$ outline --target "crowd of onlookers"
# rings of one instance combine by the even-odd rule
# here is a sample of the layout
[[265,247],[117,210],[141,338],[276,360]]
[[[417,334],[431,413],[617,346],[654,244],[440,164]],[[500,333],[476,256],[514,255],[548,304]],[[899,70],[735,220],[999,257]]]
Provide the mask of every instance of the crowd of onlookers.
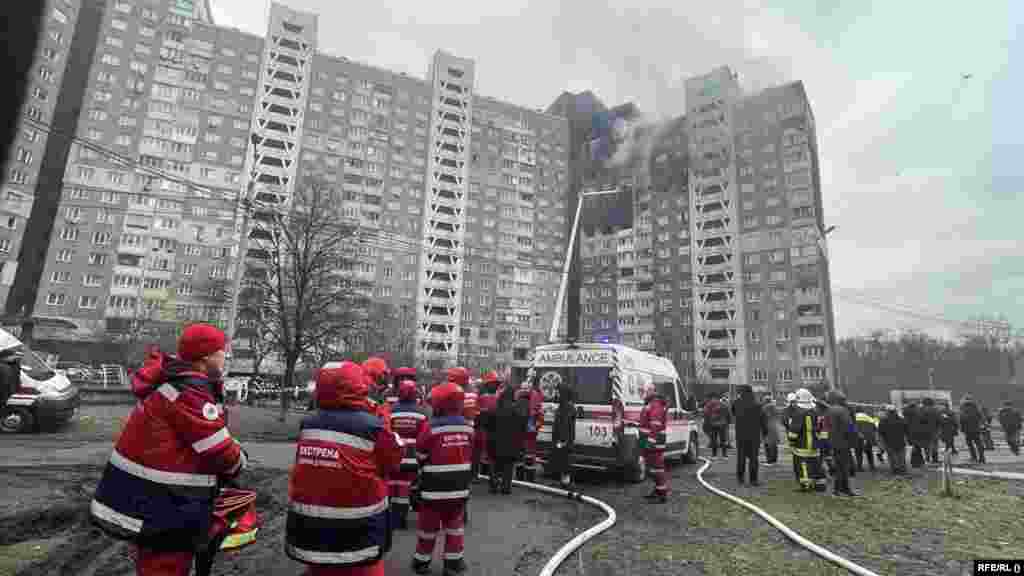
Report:
[[[851,495],[848,479],[866,466],[874,472],[876,459],[881,463],[888,459],[891,472],[906,476],[908,447],[910,468],[918,468],[940,461],[940,448],[957,456],[957,437],[963,434],[971,463],[986,464],[985,453],[995,449],[991,431],[993,414],[966,393],[955,411],[949,402],[928,398],[898,408],[892,404],[880,409],[864,404],[849,403],[840,391],[832,391],[823,399],[817,399],[806,388],[789,395],[781,411],[769,395],[757,401],[750,386],[739,386],[735,399],[710,394],[702,406],[704,431],[708,439],[712,459],[726,456],[734,444],[737,451],[737,478],[740,483],[758,484],[759,450],[765,448],[765,465],[777,464],[782,430],[793,456],[794,474],[803,488],[823,490],[827,476],[835,480],[835,493]],[[996,415],[1010,452],[1020,454],[1021,412],[1007,400]]]

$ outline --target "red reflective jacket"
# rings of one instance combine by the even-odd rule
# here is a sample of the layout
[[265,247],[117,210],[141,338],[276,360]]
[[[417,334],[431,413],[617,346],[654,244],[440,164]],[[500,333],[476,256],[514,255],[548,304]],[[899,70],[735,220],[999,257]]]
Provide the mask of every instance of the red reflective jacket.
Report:
[[641,433],[647,437],[649,444],[649,448],[656,449],[665,449],[666,445],[666,434],[668,413],[666,400],[660,396],[653,396],[647,403],[641,412],[639,422]]

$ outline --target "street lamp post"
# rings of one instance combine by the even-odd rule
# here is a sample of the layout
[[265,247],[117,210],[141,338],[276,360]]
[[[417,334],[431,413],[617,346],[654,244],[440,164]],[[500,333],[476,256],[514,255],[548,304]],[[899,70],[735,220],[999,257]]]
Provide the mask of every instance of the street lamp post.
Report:
[[254,132],[250,138],[253,148],[253,165],[250,172],[245,194],[239,205],[242,211],[242,225],[234,271],[227,329],[228,342],[227,347],[227,355],[231,356],[237,323],[240,290],[245,268],[245,257],[247,253],[252,196],[257,172],[256,167],[258,156],[257,146],[259,139]]
[[564,303],[571,264],[584,200],[591,197],[616,194],[620,191],[616,189],[582,192],[579,197],[564,263],[551,329],[549,335],[549,342],[556,342],[560,322],[560,318]]

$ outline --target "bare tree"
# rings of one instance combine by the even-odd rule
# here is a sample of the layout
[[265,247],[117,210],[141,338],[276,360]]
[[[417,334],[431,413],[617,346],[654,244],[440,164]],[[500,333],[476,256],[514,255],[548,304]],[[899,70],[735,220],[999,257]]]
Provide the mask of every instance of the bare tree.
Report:
[[369,311],[360,330],[353,337],[352,350],[370,355],[384,355],[391,366],[413,366],[415,361],[415,310],[411,305],[403,304],[397,306],[390,303],[377,301],[370,304]]
[[289,211],[260,211],[256,213],[250,255],[261,261],[263,272],[249,275],[247,285],[249,307],[258,306],[263,333],[261,342],[270,345],[281,357],[284,366],[280,418],[283,422],[287,412],[297,364],[300,360],[318,355],[327,343],[341,342],[359,327],[366,313],[368,284],[355,277],[356,248],[359,242],[359,228],[344,223],[340,217],[341,196],[321,182],[310,178],[297,188]]

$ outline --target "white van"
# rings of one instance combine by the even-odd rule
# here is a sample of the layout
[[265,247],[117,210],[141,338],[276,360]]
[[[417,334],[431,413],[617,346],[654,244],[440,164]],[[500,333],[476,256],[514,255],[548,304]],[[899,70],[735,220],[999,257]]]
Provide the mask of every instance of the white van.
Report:
[[535,349],[527,377],[529,383],[539,382],[544,396],[544,426],[538,437],[538,450],[544,455],[550,450],[553,423],[558,401],[558,385],[567,381],[576,393],[576,435],[572,455],[575,467],[621,470],[630,481],[641,482],[645,478],[647,465],[639,446],[639,418],[645,403],[643,392],[647,384],[653,383],[669,403],[669,420],[666,432],[666,458],[696,463],[699,446],[699,417],[692,402],[672,363],[668,359],[620,345],[591,343],[581,344],[566,343],[541,346]]
[[0,431],[7,433],[19,433],[42,430],[52,430],[60,423],[71,419],[79,405],[79,392],[62,371],[54,370],[35,353],[7,331],[0,329],[0,361],[8,362],[13,358],[20,356],[20,384],[8,398],[0,416]]

